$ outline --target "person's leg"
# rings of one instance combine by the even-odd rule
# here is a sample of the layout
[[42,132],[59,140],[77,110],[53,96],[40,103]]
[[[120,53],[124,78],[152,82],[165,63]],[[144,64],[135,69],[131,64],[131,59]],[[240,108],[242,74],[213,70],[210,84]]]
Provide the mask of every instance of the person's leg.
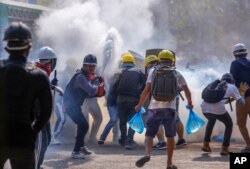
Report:
[[[35,169],[35,153],[34,149],[28,148],[22,148],[12,147],[11,149],[10,162],[12,169]],[[38,169],[40,169],[39,167]]]
[[117,107],[115,106],[111,106],[113,107],[108,107],[108,111],[110,119],[106,126],[105,127],[102,134],[101,135],[100,140],[97,142],[99,143],[99,141],[104,141],[102,142],[105,143],[103,142],[107,139],[106,138],[108,135],[113,126],[116,124],[118,117]]
[[170,109],[162,109],[162,114],[165,115],[161,118],[165,120],[163,120],[163,124],[165,129],[165,135],[167,138],[167,167],[171,167],[173,166],[173,162],[172,161],[175,144],[175,142],[174,138],[176,134],[176,126],[175,111]]
[[57,118],[53,132],[53,137],[52,142],[60,144],[57,139],[65,123],[66,119],[64,112],[63,112],[61,103],[57,102],[56,105],[55,109],[55,113]]
[[101,110],[99,105],[97,101],[97,98],[93,98],[95,99],[91,99],[89,106],[89,111],[93,119],[92,127],[91,128],[89,138],[89,142],[96,142],[97,140],[97,134],[98,132],[103,119]]
[[68,115],[77,126],[77,133],[76,140],[73,151],[75,152],[79,152],[81,147],[85,146],[84,145],[83,141],[86,134],[89,128],[88,122],[87,121],[83,115],[81,111],[81,110],[80,106],[79,108],[73,108],[66,110],[66,112]]
[[204,140],[204,144],[202,148],[203,151],[207,152],[211,152],[211,147],[210,149],[209,142],[211,141],[211,137],[212,133],[216,120],[216,115],[209,113],[203,113],[204,115],[208,120],[205,133]]
[[118,107],[119,121],[121,123],[119,123],[121,135],[119,142],[119,144],[124,145],[125,145],[125,142],[127,134],[127,124],[126,113],[127,109],[125,104],[123,103],[118,103]]
[[249,133],[247,127],[247,120],[248,116],[250,113],[250,97],[246,97],[245,100],[245,104],[243,107],[240,103],[236,102],[236,107],[237,123],[238,127],[243,138],[246,144],[246,148],[241,151],[243,151],[247,150],[247,152],[250,152],[250,138]]
[[158,131],[160,124],[161,120],[156,114],[156,110],[149,110],[148,113],[148,118],[146,128],[145,146],[145,156],[136,161],[136,166],[138,167],[142,167],[145,163],[149,161],[150,159],[153,143],[153,139]]
[[38,146],[39,148],[35,151],[37,151],[36,156],[37,154],[37,168],[40,169],[44,159],[47,148],[48,147],[51,140],[51,130],[49,122],[42,130],[39,137],[37,141],[38,141],[39,146]]
[[167,146],[165,141],[164,130],[164,126],[161,124],[159,127],[158,131],[156,135],[158,140],[158,143],[153,146],[152,148],[155,149],[161,150],[165,150]]
[[[127,136],[126,141],[126,143],[125,148],[131,150],[134,148],[135,143],[134,138],[135,130],[134,130],[130,127],[129,127]],[[128,113],[127,114],[127,123],[133,118],[136,113],[134,108],[137,104],[137,102],[127,102]]]
[[228,112],[226,112],[226,113],[222,115],[218,115],[217,118],[220,121],[225,125],[224,139],[223,141],[221,155],[229,155],[228,146],[229,148],[232,133],[233,127],[233,123],[231,118]]
[[176,115],[176,132],[178,136],[178,140],[176,144],[177,149],[179,147],[183,147],[187,145],[187,144],[184,138],[184,127],[182,122],[179,116],[180,115]]

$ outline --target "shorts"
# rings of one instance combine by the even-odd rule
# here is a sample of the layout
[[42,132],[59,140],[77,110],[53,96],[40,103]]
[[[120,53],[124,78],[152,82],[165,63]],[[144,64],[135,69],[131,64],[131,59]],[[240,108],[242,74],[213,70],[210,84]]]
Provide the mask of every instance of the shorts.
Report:
[[154,138],[158,131],[160,125],[162,124],[165,130],[165,136],[168,137],[174,137],[176,134],[176,119],[175,110],[167,108],[162,108],[160,109],[150,109],[148,112],[148,117],[146,131],[146,136],[148,136]]

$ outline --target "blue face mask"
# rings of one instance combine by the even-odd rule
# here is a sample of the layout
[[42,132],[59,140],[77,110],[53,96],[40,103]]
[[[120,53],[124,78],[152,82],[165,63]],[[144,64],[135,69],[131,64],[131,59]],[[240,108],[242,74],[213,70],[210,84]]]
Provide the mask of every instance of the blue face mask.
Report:
[[122,63],[122,68],[125,69],[129,69],[135,67],[135,64],[129,63],[124,63],[123,65]]

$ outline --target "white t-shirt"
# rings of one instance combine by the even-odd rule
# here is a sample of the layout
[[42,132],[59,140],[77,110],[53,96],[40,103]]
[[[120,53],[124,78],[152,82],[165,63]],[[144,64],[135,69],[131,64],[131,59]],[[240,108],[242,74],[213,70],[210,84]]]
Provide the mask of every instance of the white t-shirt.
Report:
[[[228,99],[224,99],[219,102],[217,103],[208,103],[204,101],[202,102],[201,107],[203,113],[210,113],[218,115],[221,115],[227,112],[226,111],[225,105],[228,101]],[[236,100],[242,99],[241,98],[240,94],[236,86],[231,84],[228,84],[224,98],[225,96],[225,98],[229,97],[233,97]]]
[[[176,110],[176,98],[173,100],[169,102],[166,102],[156,101],[152,96],[150,102],[148,109],[152,109],[165,108],[170,108]],[[186,82],[186,81],[183,76],[182,76],[180,72],[176,71],[177,82],[179,86],[182,86],[187,85]],[[152,75],[153,75],[154,68],[152,69],[150,69],[147,80],[146,84],[147,83],[151,83],[152,79]]]

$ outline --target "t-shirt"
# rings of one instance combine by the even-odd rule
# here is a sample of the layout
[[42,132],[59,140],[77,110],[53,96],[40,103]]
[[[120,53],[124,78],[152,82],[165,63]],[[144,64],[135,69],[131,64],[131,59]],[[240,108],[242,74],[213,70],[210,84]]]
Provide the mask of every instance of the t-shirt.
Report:
[[[203,113],[210,113],[218,115],[221,115],[227,112],[226,111],[225,105],[228,101],[228,99],[224,99],[217,103],[208,103],[204,101],[202,102],[201,107]],[[224,98],[232,97],[236,100],[242,99],[241,98],[240,94],[236,86],[231,84],[228,84]]]
[[[150,101],[150,103],[148,109],[152,109],[165,108],[170,108],[176,110],[176,98],[173,100],[169,102],[167,101],[168,102],[157,101],[152,97]],[[186,81],[183,76],[182,76],[180,72],[176,71],[177,84],[182,87],[183,86],[187,85]],[[150,69],[147,80],[146,84],[147,83],[151,83],[154,69],[153,67],[152,69]]]

